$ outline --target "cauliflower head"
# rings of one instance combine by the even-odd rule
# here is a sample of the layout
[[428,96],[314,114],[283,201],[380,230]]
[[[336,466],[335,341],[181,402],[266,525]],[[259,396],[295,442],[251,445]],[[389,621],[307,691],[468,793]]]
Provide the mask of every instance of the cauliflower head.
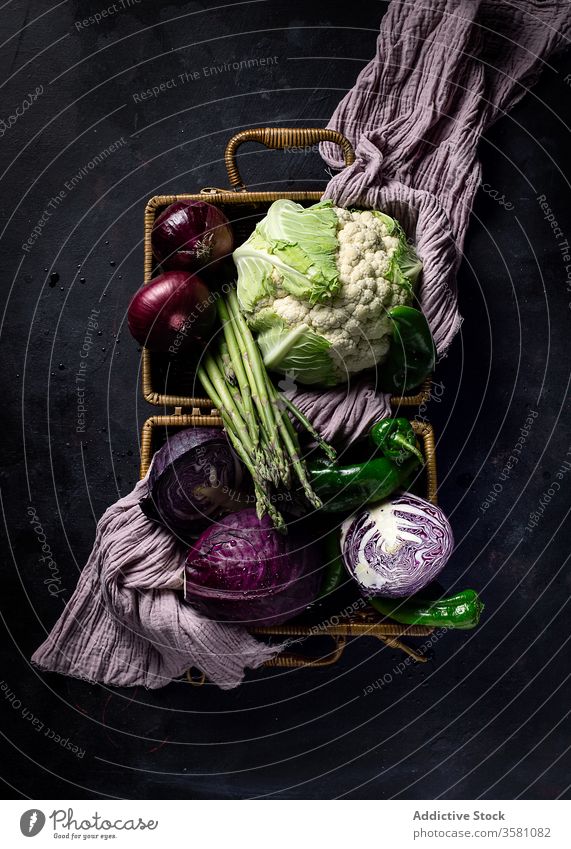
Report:
[[256,334],[266,367],[306,384],[332,385],[348,380],[350,375],[375,366],[386,358],[392,337],[392,325],[388,312],[394,306],[411,303],[414,285],[422,266],[415,252],[407,242],[400,225],[391,217],[375,210],[352,210],[335,207],[330,200],[306,208],[289,200],[275,201],[249,239],[233,253],[238,273],[237,292],[241,307],[251,328]]

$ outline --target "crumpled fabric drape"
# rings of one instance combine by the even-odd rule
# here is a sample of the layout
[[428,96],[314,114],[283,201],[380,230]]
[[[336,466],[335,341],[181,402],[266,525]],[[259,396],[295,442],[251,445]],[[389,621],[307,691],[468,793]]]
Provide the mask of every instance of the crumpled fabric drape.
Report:
[[[432,0],[428,3],[393,0],[382,22],[376,54],[336,110],[328,126],[342,131],[356,146],[357,161],[332,179],[325,194],[342,206],[355,205],[382,208],[398,219],[416,244],[424,265],[420,302],[430,324],[439,354],[445,353],[460,326],[455,279],[473,199],[481,178],[476,148],[481,132],[524,95],[550,54],[567,41],[571,29],[570,4],[561,0],[489,0]],[[92,681],[123,686],[140,685],[156,689],[195,665],[223,689],[240,684],[246,668],[256,668],[281,649],[257,641],[242,628],[211,622],[181,600],[180,587],[183,553],[170,534],[144,517],[137,504],[145,491],[145,481],[107,510],[99,522],[94,548],[73,596],[53,630],[31,659],[40,667]],[[352,388],[341,387],[322,393],[301,389],[289,393],[328,439],[349,441],[364,432],[373,421],[388,414],[388,400],[373,384],[359,381]],[[331,166],[341,167],[337,148],[325,143],[322,153]]]
[[[432,0],[429,4],[410,0],[392,0],[382,21],[375,56],[359,75],[355,85],[340,103],[327,127],[343,132],[356,149],[356,163],[334,176],[324,194],[339,205],[379,208],[400,221],[424,263],[418,299],[432,331],[439,356],[445,355],[461,324],[457,300],[456,276],[472,206],[482,176],[476,148],[482,132],[520,100],[536,80],[549,55],[569,42],[571,35],[571,4],[566,0]],[[345,413],[355,417],[355,402],[345,386],[322,391],[300,387],[287,393],[321,431],[321,406],[336,409],[335,422],[342,422]],[[368,393],[362,400],[363,417],[386,415],[389,398],[368,381]],[[331,167],[343,168],[339,146],[323,142],[320,152]]]
[[214,622],[203,616],[182,600],[181,592],[184,551],[175,537],[167,530],[146,518],[138,504],[147,492],[147,475],[129,494],[107,509],[98,523],[93,550],[70,600],[49,636],[31,658],[40,667],[90,681],[120,686],[143,686],[153,689],[163,686],[193,667],[200,669],[213,682],[224,689],[235,687],[242,681],[246,667],[255,669],[282,649],[280,645],[271,646],[257,640],[242,627]]
[[[378,391],[373,381],[365,378],[352,380],[351,384],[320,391],[306,387],[293,385],[285,389],[284,394],[295,402],[299,410],[307,416],[317,430],[326,441],[337,447],[342,448],[365,436],[374,423],[391,415],[389,396]],[[295,420],[294,424],[302,433],[305,429]]]

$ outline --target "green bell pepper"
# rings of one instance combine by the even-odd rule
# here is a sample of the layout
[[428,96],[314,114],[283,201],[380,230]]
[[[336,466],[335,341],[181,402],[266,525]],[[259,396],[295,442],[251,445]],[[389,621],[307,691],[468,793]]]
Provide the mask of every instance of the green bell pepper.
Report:
[[383,420],[372,427],[369,434],[380,455],[364,462],[343,466],[325,459],[312,462],[307,465],[312,487],[323,503],[322,510],[326,512],[352,511],[366,504],[382,500],[398,489],[406,487],[413,474],[424,461],[416,442],[415,434],[409,421],[402,418]]
[[387,359],[378,368],[379,383],[382,389],[393,394],[402,394],[419,386],[434,370],[436,354],[433,338],[426,318],[421,311],[409,306],[397,306],[388,311],[388,315],[392,323],[393,337]]

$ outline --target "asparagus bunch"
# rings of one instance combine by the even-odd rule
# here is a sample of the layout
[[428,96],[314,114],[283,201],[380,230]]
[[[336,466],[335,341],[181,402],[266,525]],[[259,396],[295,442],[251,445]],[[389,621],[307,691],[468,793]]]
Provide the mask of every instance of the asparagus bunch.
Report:
[[301,456],[297,435],[288,413],[296,417],[313,436],[330,459],[335,459],[335,450],[323,440],[300,410],[275,388],[266,371],[260,352],[241,312],[235,290],[231,290],[226,301],[222,298],[217,299],[217,309],[223,330],[223,336],[216,353],[208,351],[198,372],[198,376],[205,390],[220,412],[228,437],[241,460],[250,473],[254,484],[257,513],[260,519],[267,512],[277,529],[285,530],[285,520],[272,502],[272,487],[292,488],[294,477],[298,480],[309,503],[317,508],[322,506],[309,481],[305,464]]

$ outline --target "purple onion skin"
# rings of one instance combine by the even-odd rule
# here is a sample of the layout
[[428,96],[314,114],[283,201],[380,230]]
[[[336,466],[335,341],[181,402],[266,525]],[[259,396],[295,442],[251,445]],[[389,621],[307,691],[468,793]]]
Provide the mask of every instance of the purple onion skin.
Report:
[[454,542],[452,530],[447,518],[440,508],[410,493],[405,493],[397,497],[362,510],[348,518],[342,525],[341,544],[345,566],[365,595],[393,598],[407,597],[418,592],[435,579],[445,566],[453,550]]
[[128,326],[133,337],[142,345],[155,352],[173,355],[178,355],[201,348],[209,338],[216,319],[216,307],[214,299],[205,283],[198,276],[185,271],[170,271],[158,276],[139,289],[132,299],[128,309]]
[[203,270],[208,272],[217,268],[221,261],[232,253],[234,246],[232,229],[226,217],[217,207],[202,201],[178,201],[173,203],[158,216],[153,227],[152,236],[153,253],[165,270],[179,269],[193,271]]
[[218,621],[240,622],[245,625],[277,625],[297,616],[315,599],[319,591],[321,579],[320,560],[313,544],[309,544],[289,528],[288,535],[278,534],[267,514],[259,521],[254,509],[246,509],[226,516],[218,523],[207,528],[189,550],[185,566],[185,599]]
[[[141,502],[141,508],[148,517],[158,522],[187,543],[202,530],[207,523],[222,513],[228,492],[239,492],[243,479],[243,469],[220,428],[197,427],[183,430],[172,436],[154,456],[148,479],[148,497]],[[205,487],[210,489],[209,495],[200,490]]]

